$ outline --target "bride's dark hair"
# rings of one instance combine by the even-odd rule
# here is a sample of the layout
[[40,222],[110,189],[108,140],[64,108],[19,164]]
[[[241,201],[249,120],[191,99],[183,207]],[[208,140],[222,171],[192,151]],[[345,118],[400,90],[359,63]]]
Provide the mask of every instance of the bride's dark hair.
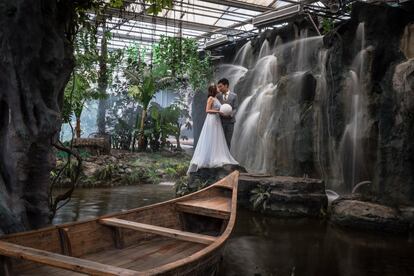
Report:
[[217,88],[215,84],[211,84],[208,88],[208,97],[215,97],[217,93],[218,93]]

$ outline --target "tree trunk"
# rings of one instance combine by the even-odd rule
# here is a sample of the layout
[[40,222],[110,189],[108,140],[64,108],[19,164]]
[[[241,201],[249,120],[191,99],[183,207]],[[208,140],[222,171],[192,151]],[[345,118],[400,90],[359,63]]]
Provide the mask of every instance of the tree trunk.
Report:
[[147,142],[145,138],[144,132],[145,122],[147,114],[147,109],[145,108],[143,108],[142,112],[140,128],[138,140],[138,150],[141,151],[145,151],[147,147]]
[[[108,56],[107,45],[107,41],[105,35],[106,31],[105,24],[105,20],[103,23],[103,35],[101,41],[101,52],[99,58],[99,72],[98,87],[100,94],[106,96],[106,92],[108,85],[108,77],[107,62]],[[99,99],[97,120],[98,132],[100,134],[106,134],[106,117],[107,101],[106,97]]]
[[181,150],[182,149],[181,146],[180,142],[181,130],[181,126],[180,124],[176,124],[177,128],[178,128],[178,132],[176,136],[175,136],[177,144],[177,150]]
[[75,130],[76,138],[80,138],[81,136],[81,121],[80,116],[78,116],[80,117],[76,116],[76,123]]
[[139,113],[140,107],[138,106],[137,105],[137,109],[135,113],[136,115],[134,127],[133,132],[131,144],[130,148],[133,153],[135,150],[135,144],[139,135],[139,131],[137,136],[137,130],[140,129],[140,118]]
[[70,2],[53,0],[33,1],[16,0],[12,1],[1,0],[0,5],[0,156],[0,234],[14,232],[44,226],[48,221],[48,191],[50,172],[55,164],[54,156],[51,144],[58,135],[61,124],[60,110],[62,106],[64,89],[73,68],[73,54],[72,43],[66,38],[68,22],[72,22],[73,15]]

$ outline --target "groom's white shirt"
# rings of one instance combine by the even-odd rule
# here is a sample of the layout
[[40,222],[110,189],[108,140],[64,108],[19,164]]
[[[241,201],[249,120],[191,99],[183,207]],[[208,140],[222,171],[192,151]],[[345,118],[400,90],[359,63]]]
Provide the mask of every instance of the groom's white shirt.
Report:
[[228,98],[231,92],[229,89],[227,92],[223,94],[223,99],[224,101],[228,101]]

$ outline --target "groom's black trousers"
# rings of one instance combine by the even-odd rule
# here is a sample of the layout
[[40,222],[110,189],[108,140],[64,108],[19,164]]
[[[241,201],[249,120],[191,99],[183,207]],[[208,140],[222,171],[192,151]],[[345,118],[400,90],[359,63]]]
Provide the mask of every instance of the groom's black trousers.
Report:
[[222,123],[224,133],[227,145],[230,150],[231,144],[231,140],[233,135],[234,127],[234,123]]

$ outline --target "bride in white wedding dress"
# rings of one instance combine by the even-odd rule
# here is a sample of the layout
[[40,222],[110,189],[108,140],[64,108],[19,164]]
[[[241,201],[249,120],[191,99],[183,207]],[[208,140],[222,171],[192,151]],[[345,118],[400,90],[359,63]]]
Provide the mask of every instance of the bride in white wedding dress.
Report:
[[238,163],[231,155],[225,139],[224,133],[220,117],[220,109],[221,105],[219,101],[216,97],[217,92],[218,93],[216,85],[209,85],[208,92],[208,99],[206,107],[206,111],[207,115],[192,159],[187,173],[194,172],[201,168],[211,168],[220,167],[227,164],[232,164],[237,165]]

